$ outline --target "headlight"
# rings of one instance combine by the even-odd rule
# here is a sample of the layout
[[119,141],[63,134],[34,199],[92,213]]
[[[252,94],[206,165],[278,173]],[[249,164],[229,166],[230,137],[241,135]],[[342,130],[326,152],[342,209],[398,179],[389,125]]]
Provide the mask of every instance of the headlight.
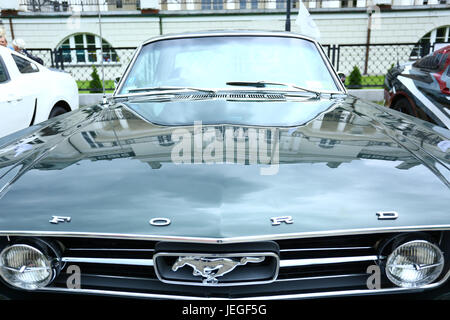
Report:
[[45,286],[53,279],[55,270],[53,271],[51,258],[47,256],[38,249],[26,244],[17,244],[5,248],[0,254],[0,275],[5,281],[11,285],[19,288],[31,290],[40,288]]
[[397,247],[388,257],[386,265],[386,274],[390,281],[395,284],[402,287],[419,287],[430,283],[437,279],[443,270],[444,262],[443,254],[437,246],[429,242],[422,240],[415,240],[403,244]]

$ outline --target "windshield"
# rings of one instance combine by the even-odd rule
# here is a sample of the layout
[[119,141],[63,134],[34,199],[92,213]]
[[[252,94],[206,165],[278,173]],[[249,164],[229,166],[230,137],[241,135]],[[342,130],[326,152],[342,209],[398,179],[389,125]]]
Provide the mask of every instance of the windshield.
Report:
[[143,47],[121,89],[119,94],[126,94],[135,89],[168,86],[214,88],[222,88],[227,87],[226,83],[232,81],[265,81],[285,83],[291,83],[314,91],[339,91],[334,80],[316,46],[313,42],[298,38],[267,36],[215,36],[191,38],[174,39],[152,42]]

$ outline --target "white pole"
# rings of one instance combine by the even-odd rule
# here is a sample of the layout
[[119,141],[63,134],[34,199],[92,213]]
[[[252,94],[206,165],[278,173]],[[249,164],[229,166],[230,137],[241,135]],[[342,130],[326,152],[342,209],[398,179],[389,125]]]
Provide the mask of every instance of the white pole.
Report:
[[103,39],[102,34],[101,17],[100,4],[100,0],[97,1],[98,9],[98,19],[99,25],[100,43],[101,63],[102,83],[103,98],[103,102],[105,102],[106,98],[104,80],[104,66],[103,48]]

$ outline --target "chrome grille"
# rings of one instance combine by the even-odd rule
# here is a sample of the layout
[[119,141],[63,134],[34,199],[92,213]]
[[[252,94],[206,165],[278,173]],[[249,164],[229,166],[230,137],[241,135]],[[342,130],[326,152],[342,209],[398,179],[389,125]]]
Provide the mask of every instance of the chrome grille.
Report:
[[[162,283],[155,273],[153,258],[157,241],[96,239],[84,238],[53,238],[49,240],[59,242],[64,249],[62,259],[66,266],[50,287],[42,289],[46,291],[68,291],[66,282],[70,274],[65,273],[69,265],[78,265],[81,270],[81,293],[91,292],[101,294],[151,297],[178,298],[255,298],[293,296],[316,296],[329,295],[335,292],[352,292],[356,290],[367,290],[366,282],[369,276],[366,272],[368,266],[376,264],[386,258],[377,255],[376,245],[386,239],[391,237],[395,234],[365,234],[367,235],[279,240],[275,242],[279,245],[280,265],[277,279],[271,283],[250,285],[237,285],[233,287],[213,287]],[[386,288],[394,287],[385,280],[381,287]],[[222,245],[213,245],[219,252]],[[440,233],[434,235],[437,239]],[[192,242],[192,248],[197,245]]]
[[[73,264],[78,265],[82,271],[84,287],[89,289],[104,290],[114,289],[142,293],[197,296],[201,297],[238,298],[279,294],[289,294],[301,292],[319,292],[324,290],[347,289],[356,286],[363,288],[367,277],[366,270],[369,265],[376,263],[377,256],[373,245],[377,239],[369,239],[354,242],[355,238],[349,237],[346,241],[339,243],[334,239],[329,238],[317,239],[301,239],[277,241],[280,248],[280,267],[277,280],[270,284],[261,285],[241,286],[226,289],[219,287],[214,288],[206,287],[195,288],[188,285],[174,285],[162,283],[158,280],[153,265],[153,255],[156,242],[120,240],[112,241],[108,240],[82,239],[60,239],[66,246],[63,259],[67,266]],[[64,286],[66,278],[63,271],[56,284],[59,288]]]

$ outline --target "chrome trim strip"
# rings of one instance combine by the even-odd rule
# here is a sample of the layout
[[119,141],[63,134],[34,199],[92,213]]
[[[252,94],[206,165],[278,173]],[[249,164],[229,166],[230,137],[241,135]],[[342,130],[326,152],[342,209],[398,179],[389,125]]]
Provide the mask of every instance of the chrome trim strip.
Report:
[[124,73],[120,78],[119,82],[116,87],[112,95],[112,97],[115,97],[117,92],[118,93],[121,90],[124,83],[124,79],[126,79],[132,68],[139,54],[142,49],[143,45],[141,44],[135,49],[134,54],[131,60],[127,66]]
[[65,250],[70,251],[115,251],[134,252],[153,252],[156,250],[152,249],[143,249],[123,248],[68,248]]
[[383,289],[377,289],[371,290],[367,289],[363,290],[334,291],[326,292],[298,294],[271,296],[256,296],[241,298],[228,298],[185,296],[175,295],[153,294],[129,292],[105,290],[85,289],[44,288],[35,291],[40,292],[50,292],[82,294],[104,295],[113,296],[140,298],[166,299],[181,300],[271,300],[294,299],[303,299],[318,298],[359,295],[385,294],[400,293],[398,292],[407,293],[420,292],[427,289],[422,288],[418,289],[405,288]]
[[315,45],[333,79],[337,88],[344,94],[348,94],[348,92],[346,88],[342,83],[340,79],[339,78],[337,71],[333,66],[331,62],[329,57],[326,55],[324,50],[320,43],[315,40],[312,41]]
[[[274,283],[280,282],[293,281],[316,280],[329,279],[337,278],[356,277],[367,277],[370,275],[366,273],[355,273],[353,274],[342,274],[338,275],[320,276],[297,278],[275,279]],[[119,276],[103,275],[95,274],[94,276],[97,278],[120,279],[130,280],[130,279],[134,280],[155,281],[159,281],[158,279],[154,278],[133,277],[123,276]]]
[[[256,88],[252,89],[217,87],[205,89],[206,90],[216,91],[216,95],[237,93],[254,94],[262,94],[273,95],[278,94],[284,96],[284,99],[272,99],[269,101],[287,101],[286,97],[293,100],[300,99],[295,101],[305,101],[311,97],[301,95],[305,92],[296,89],[262,88]],[[153,96],[149,96],[148,92],[136,92],[134,93],[118,94],[113,98],[135,98],[134,102],[150,101]],[[186,93],[193,92],[195,89],[185,88],[181,88],[179,89],[173,89],[173,91],[163,90],[157,91],[153,91],[151,95],[171,95],[175,96]],[[320,94],[341,95],[346,95],[340,91],[322,90]],[[249,101],[255,101],[255,98],[225,98],[229,100]],[[268,101],[268,98],[262,98],[257,101]],[[140,98],[143,100],[136,100]],[[212,99],[216,99],[216,97],[211,98]]]
[[[163,299],[184,300],[188,299],[191,300],[203,300],[207,298],[202,297],[188,296],[156,294],[151,294],[130,292],[114,291],[109,290],[87,289],[76,289],[60,288],[48,287],[40,289],[34,291],[37,292],[49,292],[58,293],[81,294],[101,295],[114,296],[128,297],[139,298],[144,298]],[[221,300],[217,299],[211,299],[213,300]],[[226,299],[221,299],[222,300]]]
[[[286,253],[291,252],[295,252],[318,251],[328,251],[351,250],[361,250],[374,249],[367,245],[366,247],[335,247],[327,248],[323,247],[313,248],[309,248],[287,249],[280,249],[280,252]],[[129,252],[154,252],[156,249],[145,249],[123,248],[67,248],[67,251],[106,251]]]
[[356,277],[360,277],[364,276],[367,277],[370,275],[366,273],[367,274],[344,274],[338,275],[322,276],[318,276],[299,278],[294,278],[278,279],[274,282],[283,282],[290,281],[288,282],[296,281],[313,280],[317,280],[330,279],[337,278]]
[[312,238],[318,237],[358,235],[366,234],[381,233],[409,232],[416,231],[443,231],[450,230],[450,224],[444,225],[432,225],[418,226],[396,227],[369,228],[361,229],[334,230],[292,233],[248,236],[224,238],[212,238],[200,237],[178,236],[147,235],[112,233],[99,233],[60,231],[29,231],[7,230],[0,230],[0,236],[34,236],[38,237],[42,236],[47,237],[72,237],[93,238],[112,239],[135,240],[163,241],[220,244],[235,243],[291,239]]
[[378,260],[378,256],[374,255],[366,256],[344,257],[322,258],[302,259],[298,259],[280,260],[280,268],[287,267],[309,266],[312,265],[335,264],[340,263],[359,262],[368,261],[374,261]]
[[[378,260],[380,258],[375,255],[365,256],[343,257],[323,258],[301,259],[289,259],[279,260],[278,256],[265,252],[256,254],[252,253],[228,254],[200,254],[172,253],[168,254],[164,253],[158,253],[155,257],[164,255],[177,256],[195,255],[220,257],[248,255],[249,256],[258,256],[260,255],[276,257],[280,268],[289,267],[293,267],[315,265],[332,264],[353,262],[374,261]],[[79,257],[63,257],[61,262],[72,263],[85,263],[110,264],[123,265],[146,266],[154,266],[153,259],[138,259],[116,258],[101,258]],[[161,281],[168,282],[160,278]]]
[[287,32],[277,31],[262,31],[258,30],[238,31],[228,32],[230,31],[222,30],[224,31],[210,32],[203,32],[201,31],[197,32],[181,33],[169,35],[161,35],[153,37],[143,42],[142,47],[150,43],[162,40],[184,38],[202,37],[227,36],[274,36],[287,37],[298,38],[308,40],[312,42],[317,42],[316,40],[310,37],[300,34]]
[[337,297],[360,295],[388,294],[397,293],[409,293],[420,292],[438,287],[444,283],[448,278],[448,274],[444,279],[437,283],[418,288],[400,288],[372,289],[349,290],[309,293],[284,295],[256,296],[241,298],[225,298],[207,297],[185,296],[161,294],[154,294],[106,290],[84,289],[75,289],[55,288],[49,287],[37,290],[39,292],[59,292],[79,294],[86,294],[101,295],[116,296],[142,298],[188,300],[270,300],[293,299],[307,299],[314,298]]
[[125,265],[144,266],[149,266],[153,267],[153,259],[135,259],[117,258],[119,259],[113,258],[96,258],[74,257],[63,257],[61,262],[72,263],[85,263],[108,264]]
[[344,247],[324,248],[309,248],[289,249],[280,249],[280,252],[295,252],[314,251],[329,251],[348,250],[361,250],[372,249],[372,247],[368,246],[366,247]]

